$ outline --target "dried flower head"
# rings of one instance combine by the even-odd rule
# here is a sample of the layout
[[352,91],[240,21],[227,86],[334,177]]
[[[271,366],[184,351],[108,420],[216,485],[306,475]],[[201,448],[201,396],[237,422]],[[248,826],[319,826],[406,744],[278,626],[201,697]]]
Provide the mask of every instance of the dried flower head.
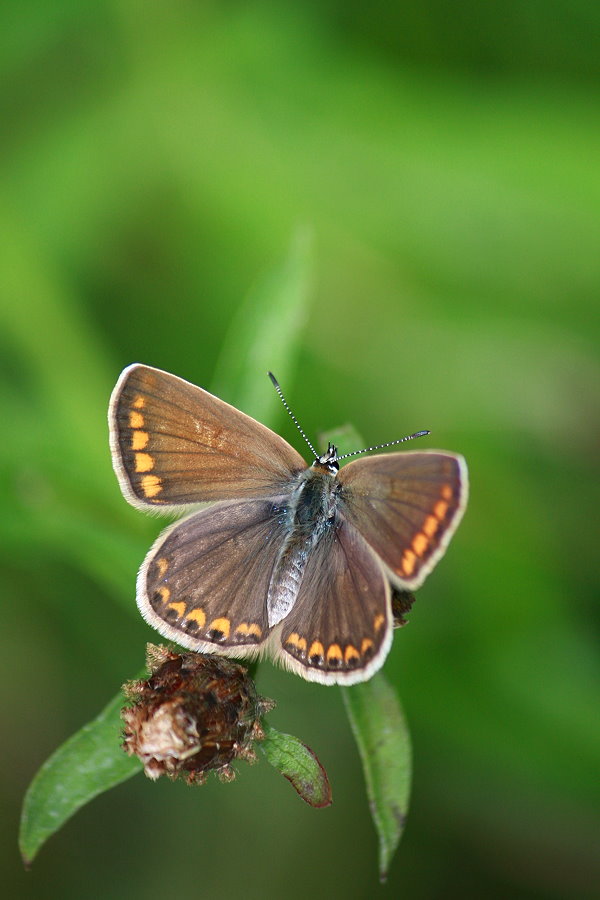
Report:
[[121,711],[125,725],[124,748],[128,754],[138,756],[143,763],[146,775],[154,780],[164,773],[173,779],[181,775],[190,783],[203,783],[209,770],[214,769],[222,780],[230,780],[236,776],[231,764],[234,759],[241,758],[251,762],[256,759],[251,743],[263,737],[259,718],[274,706],[273,702],[257,696],[255,685],[243,666],[221,657],[190,652],[178,654],[160,645],[147,644],[147,664],[151,678],[126,684],[123,690],[132,704]]

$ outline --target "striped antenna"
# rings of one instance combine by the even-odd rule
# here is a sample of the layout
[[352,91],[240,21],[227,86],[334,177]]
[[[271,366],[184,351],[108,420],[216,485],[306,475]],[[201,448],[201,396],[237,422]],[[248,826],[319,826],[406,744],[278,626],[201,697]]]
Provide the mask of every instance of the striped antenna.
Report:
[[394,441],[377,445],[348,453],[337,457],[337,461],[344,459],[360,454],[392,446],[420,437],[431,434],[429,430],[423,430]]
[[269,371],[268,374],[285,408],[312,452],[315,459],[319,459],[319,456],[291,410],[285,398],[278,382],[273,373]]

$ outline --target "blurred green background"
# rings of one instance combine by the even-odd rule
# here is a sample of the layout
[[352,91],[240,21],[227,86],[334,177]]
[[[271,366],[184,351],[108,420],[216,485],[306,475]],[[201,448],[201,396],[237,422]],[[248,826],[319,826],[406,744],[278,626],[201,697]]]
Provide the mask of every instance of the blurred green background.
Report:
[[[344,2],[236,2],[33,0],[5,5],[0,15],[2,120],[0,222],[0,324],[2,641],[2,864],[7,896],[41,898],[267,897],[590,898],[598,887],[599,746],[597,624],[598,306],[600,287],[600,98],[599,5],[588,0]],[[162,524],[126,506],[111,469],[105,418],[109,394],[123,366],[135,360],[162,367],[218,392],[299,443],[264,373],[273,367],[308,434],[349,421],[373,444],[428,427],[434,434],[419,445],[464,452],[471,470],[471,505],[446,557],[419,592],[409,626],[398,633],[385,670],[404,702],[414,744],[414,789],[407,829],[385,888],[377,885],[377,850],[357,755],[337,690],[303,682],[266,664],[259,669],[259,689],[279,703],[270,721],[310,743],[330,773],[335,805],[323,812],[306,807],[268,765],[240,766],[236,783],[192,789],[135,778],[90,804],[47,844],[30,872],[23,872],[15,845],[21,796],[37,768],[60,743],[92,717],[141,664],[150,631],[136,612],[135,571]],[[281,318],[266,315],[265,298],[281,294]]]

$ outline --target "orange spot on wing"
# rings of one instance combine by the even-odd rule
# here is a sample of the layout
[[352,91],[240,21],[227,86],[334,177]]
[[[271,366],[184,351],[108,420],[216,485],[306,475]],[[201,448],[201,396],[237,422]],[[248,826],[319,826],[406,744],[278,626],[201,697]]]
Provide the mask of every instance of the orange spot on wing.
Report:
[[209,628],[210,631],[218,631],[222,633],[226,639],[229,637],[231,624],[230,620],[221,616],[220,618],[215,619],[210,623]]
[[161,558],[156,561],[156,565],[158,570],[158,574],[159,578],[163,577],[169,566],[168,560],[164,558]]
[[402,570],[404,574],[409,576],[413,573],[417,559],[416,554],[410,550],[405,550],[402,560]]
[[154,458],[150,454],[139,452],[135,454],[135,469],[137,473],[147,472],[153,469],[154,465]]
[[242,622],[237,626],[235,630],[236,634],[239,634],[245,636],[254,636],[260,639],[262,635],[262,630],[257,623],[252,623]]
[[361,655],[364,655],[374,648],[374,642],[369,638],[363,638],[361,645]]
[[132,429],[139,429],[144,427],[144,418],[142,414],[132,409],[129,414],[129,424]]
[[186,606],[185,602],[181,601],[179,602],[173,602],[168,604],[167,609],[173,609],[177,614],[178,618],[181,618],[185,612]]
[[429,515],[426,519],[422,530],[425,535],[430,538],[434,536],[438,529],[439,523],[435,516]]
[[341,647],[337,644],[333,644],[328,647],[327,653],[327,661],[329,662],[333,660],[337,662],[341,662],[343,658]]
[[146,431],[136,430],[132,432],[131,439],[131,449],[135,451],[145,449],[149,441],[149,435]]
[[145,399],[142,395],[138,395],[135,399],[132,404],[135,408],[140,409],[144,407],[145,405]]
[[344,658],[347,665],[353,661],[357,661],[360,659],[360,655],[356,647],[352,645],[348,645],[345,650]]
[[453,491],[451,485],[444,485],[441,491],[441,495],[443,499],[447,500],[451,500],[453,496]]
[[442,520],[445,516],[448,510],[449,505],[446,501],[440,500],[435,504],[434,509],[434,513],[438,520]]
[[324,649],[323,644],[319,641],[313,641],[313,642],[308,653],[309,659],[318,658],[323,659],[324,655]]
[[162,489],[162,483],[160,478],[155,475],[145,475],[141,480],[141,488],[145,496],[150,499],[155,497]]
[[385,616],[382,614],[377,614],[374,619],[374,628],[376,632],[380,629],[385,622]]
[[412,547],[417,556],[422,556],[426,550],[429,544],[429,540],[426,535],[421,532],[414,537],[412,544]]
[[206,620],[206,616],[202,608],[196,608],[189,612],[186,616],[186,621],[194,621],[198,624],[199,628],[203,628],[205,624]]
[[160,596],[164,604],[169,600],[171,593],[170,589],[166,586],[162,586],[157,588],[157,592]]

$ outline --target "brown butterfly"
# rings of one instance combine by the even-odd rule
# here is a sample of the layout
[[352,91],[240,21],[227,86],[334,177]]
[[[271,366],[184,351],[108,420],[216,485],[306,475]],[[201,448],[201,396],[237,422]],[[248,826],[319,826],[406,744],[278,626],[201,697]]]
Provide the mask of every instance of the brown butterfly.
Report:
[[137,363],[123,370],[110,400],[109,419],[113,465],[123,494],[132,505],[161,512],[180,511],[184,506],[211,503],[169,526],[154,543],[139,572],[136,598],[143,617],[165,637],[193,650],[246,658],[265,653],[311,682],[350,684],[367,680],[382,666],[391,644],[394,621],[410,604],[408,591],[420,586],[442,555],[463,514],[467,498],[467,468],[462,456],[438,451],[387,453],[356,460],[339,469],[340,456],[333,445],[320,457],[303,433],[316,458],[310,467],[286,441],[255,420],[202,389],[171,374]]

